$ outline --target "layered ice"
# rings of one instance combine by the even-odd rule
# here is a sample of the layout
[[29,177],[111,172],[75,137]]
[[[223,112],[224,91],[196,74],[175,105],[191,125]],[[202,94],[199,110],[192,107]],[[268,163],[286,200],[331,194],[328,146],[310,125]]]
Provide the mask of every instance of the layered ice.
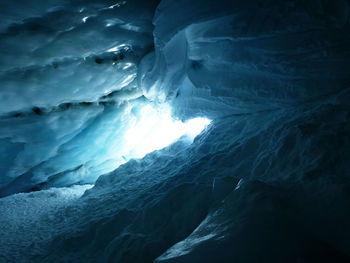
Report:
[[[42,212],[48,220],[29,217],[22,225],[24,231],[29,223],[41,232],[42,240],[29,237],[25,244],[33,242],[31,246],[15,246],[5,247],[9,238],[23,244],[23,240],[16,238],[13,232],[3,232],[2,256],[7,261],[24,261],[53,262],[58,261],[103,262],[197,262],[205,258],[209,261],[230,262],[234,257],[240,262],[259,259],[265,262],[294,262],[299,259],[319,262],[324,259],[348,262],[349,222],[347,180],[349,141],[344,133],[350,129],[345,111],[330,105],[308,109],[306,119],[302,109],[288,112],[278,111],[231,117],[213,121],[206,131],[194,140],[190,146],[184,141],[179,141],[165,149],[151,153],[144,158],[127,162],[112,173],[101,176],[95,186],[81,197],[63,207]],[[18,203],[24,203],[32,210],[38,209],[27,199],[32,193],[12,195],[3,199],[2,209],[16,210]],[[341,156],[330,155],[334,148],[345,154]],[[3,220],[4,224],[15,224],[9,220]],[[334,119],[330,124],[328,117]]]
[[0,32],[1,36],[0,81],[1,85],[0,126],[1,153],[0,162],[0,195],[5,196],[14,192],[36,190],[53,186],[65,186],[77,183],[93,183],[101,174],[111,171],[124,162],[122,155],[127,154],[119,149],[126,127],[125,120],[130,113],[145,104],[141,89],[136,86],[137,66],[143,55],[153,48],[152,24],[151,22],[157,1],[131,1],[127,2],[96,1],[76,2],[62,1],[53,1],[43,4],[37,1],[30,2],[22,1],[14,3],[7,1],[1,12],[2,28]]
[[[183,122],[172,118],[169,106],[165,104],[155,106],[146,100],[138,99],[134,101],[128,101],[119,106],[90,105],[87,109],[79,107],[37,116],[3,119],[0,131],[3,135],[5,148],[3,154],[7,157],[3,159],[3,175],[0,182],[3,188],[0,192],[3,196],[20,191],[27,191],[54,186],[65,186],[75,184],[94,183],[100,175],[112,171],[130,159],[143,157],[148,153],[166,147],[184,135],[189,144],[211,121],[205,118],[196,118]],[[6,137],[7,133],[12,135],[10,141]]]
[[350,223],[349,201],[350,143],[350,76],[348,72],[350,60],[350,3],[346,0],[285,1],[231,0],[205,1],[198,0],[126,1],[63,1],[53,0],[44,2],[9,1],[1,6],[0,44],[2,55],[0,59],[0,194],[4,197],[0,199],[0,262],[184,262],[350,262]]

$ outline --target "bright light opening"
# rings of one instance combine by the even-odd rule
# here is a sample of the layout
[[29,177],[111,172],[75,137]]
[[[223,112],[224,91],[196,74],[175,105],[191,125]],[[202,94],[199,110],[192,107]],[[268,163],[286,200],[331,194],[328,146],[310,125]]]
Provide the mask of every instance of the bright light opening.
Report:
[[98,129],[91,132],[90,137],[85,138],[85,141],[90,141],[89,146],[92,150],[85,153],[91,155],[91,161],[88,162],[78,170],[73,172],[75,177],[84,178],[91,182],[97,179],[98,175],[104,174],[114,170],[131,159],[137,159],[142,158],[149,153],[164,148],[173,143],[182,137],[185,142],[192,143],[194,139],[211,121],[206,118],[195,118],[184,122],[171,118],[171,111],[169,105],[152,105],[148,101],[139,100],[126,103],[120,107],[116,114],[107,115]]
[[188,141],[192,142],[193,140],[211,121],[206,118],[196,118],[183,122],[178,120],[174,120],[171,116],[171,111],[169,106],[165,105],[155,108],[151,105],[147,105],[132,114],[130,121],[130,125],[125,135],[125,139],[126,153],[123,157],[125,161],[134,158],[142,158],[148,153],[164,148],[179,139],[180,137],[185,136]]

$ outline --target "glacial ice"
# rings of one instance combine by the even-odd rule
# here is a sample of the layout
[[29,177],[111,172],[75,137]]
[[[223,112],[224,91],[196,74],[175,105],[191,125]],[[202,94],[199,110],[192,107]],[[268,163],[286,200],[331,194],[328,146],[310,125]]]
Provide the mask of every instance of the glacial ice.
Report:
[[[133,158],[142,158],[148,153],[166,147],[184,135],[190,143],[194,137],[201,132],[210,121],[204,118],[195,118],[185,122],[173,120],[169,106],[165,105],[152,106],[148,101],[129,102],[119,107],[102,107],[97,105],[84,109],[68,110],[56,113],[52,112],[46,116],[4,120],[0,129],[3,135],[11,134],[12,141],[17,143],[19,147],[8,146],[4,145],[14,152],[8,156],[15,156],[14,160],[3,159],[4,166],[3,171],[5,175],[1,181],[3,186],[2,195],[6,195],[19,191],[26,191],[45,181],[46,186],[64,186],[76,183],[94,183],[99,175],[112,171],[120,165]],[[45,129],[40,128],[45,122]],[[38,150],[33,153],[33,149]]]
[[52,0],[44,2],[19,0],[0,3],[0,197],[0,262],[116,262],[120,263],[151,262],[346,262],[350,262],[350,211],[348,207],[350,196],[350,89],[350,19],[350,3],[346,0],[331,1],[225,0],[210,1],[194,0],[129,1],[91,0],[81,1]]

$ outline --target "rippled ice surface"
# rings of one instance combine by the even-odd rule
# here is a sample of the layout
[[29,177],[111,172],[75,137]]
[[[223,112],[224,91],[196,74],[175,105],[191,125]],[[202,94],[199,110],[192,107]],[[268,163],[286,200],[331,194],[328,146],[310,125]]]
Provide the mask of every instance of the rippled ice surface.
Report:
[[[350,74],[349,2],[345,0],[333,1],[259,1],[255,0],[179,1],[164,0],[160,1],[79,1],[51,0],[44,3],[33,1],[6,1],[0,4],[0,101],[0,262],[168,262],[346,262],[350,262],[350,180]],[[169,146],[144,156],[152,138],[175,132],[173,128],[162,130],[155,118],[165,113],[161,107],[169,104],[169,116],[184,129],[186,123],[192,118],[211,119],[210,124],[193,141],[176,133]],[[149,113],[147,120],[140,118],[145,110]]]

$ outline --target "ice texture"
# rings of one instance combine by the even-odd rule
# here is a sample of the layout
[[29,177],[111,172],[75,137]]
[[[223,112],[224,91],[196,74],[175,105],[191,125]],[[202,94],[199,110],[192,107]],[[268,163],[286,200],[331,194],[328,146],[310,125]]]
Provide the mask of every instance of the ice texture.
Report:
[[142,87],[150,98],[156,97],[162,100],[172,100],[176,114],[182,116],[195,115],[205,109],[205,113],[220,116],[228,114],[253,112],[261,110],[293,106],[319,96],[337,92],[348,87],[349,81],[349,53],[345,45],[350,44],[348,22],[349,6],[346,1],[336,1],[336,3],[323,3],[317,0],[312,3],[287,1],[222,1],[203,4],[201,1],[169,1],[161,1],[154,18],[156,50],[153,55],[154,65],[141,79]]
[[[269,262],[350,262],[350,138],[350,3],[346,0],[285,0],[226,0],[96,1],[67,1],[51,0],[44,3],[37,1],[6,1],[1,6],[0,49],[0,195],[6,197],[0,198],[0,262],[116,262],[120,263]],[[135,159],[130,155],[119,155],[126,145],[128,134],[141,144],[138,134],[128,133],[128,128],[136,123],[144,106],[162,110],[159,105],[171,105],[173,119],[185,122],[194,117],[206,117],[213,121],[191,144],[183,137],[167,147]]]
[[[259,258],[262,262],[295,262],[298,258],[316,262],[323,258],[346,262],[349,258],[348,244],[350,233],[348,202],[349,196],[347,189],[349,185],[346,175],[349,168],[348,156],[350,143],[346,134],[350,130],[348,118],[344,113],[350,111],[330,105],[320,106],[313,105],[312,109],[301,109],[285,112],[280,110],[271,112],[229,117],[213,121],[206,132],[201,135],[190,145],[180,141],[162,150],[154,152],[139,160],[131,160],[112,173],[101,176],[94,187],[68,206],[42,212],[48,220],[37,218],[36,229],[41,231],[42,241],[32,237],[24,242],[33,242],[32,246],[6,248],[6,243],[1,246],[2,256],[6,261],[51,262],[71,261],[86,262],[152,262],[157,258],[156,262],[197,262],[204,258],[210,262],[216,259],[220,262],[230,262],[234,257],[240,262]],[[22,197],[21,203],[34,193],[9,196],[3,199],[3,206],[11,210],[19,204],[5,201],[14,198]],[[13,232],[8,232],[4,229],[2,241],[13,237]],[[334,147],[345,155],[332,155]],[[30,202],[25,202],[32,210],[38,209]],[[4,220],[6,224],[13,225],[13,220]],[[31,221],[29,216],[27,222],[23,221],[23,228]]]
[[124,135],[130,125],[127,121],[129,115],[146,103],[141,90],[136,84],[138,61],[153,47],[152,20],[157,1],[127,1],[114,2],[108,1],[51,1],[43,4],[38,1],[19,1],[15,4],[11,1],[5,1],[2,7],[0,18],[4,23],[1,30],[0,83],[0,116],[0,197],[18,192],[36,190],[56,186],[68,186],[74,184],[94,183],[99,175],[111,171],[124,162],[122,147]]

